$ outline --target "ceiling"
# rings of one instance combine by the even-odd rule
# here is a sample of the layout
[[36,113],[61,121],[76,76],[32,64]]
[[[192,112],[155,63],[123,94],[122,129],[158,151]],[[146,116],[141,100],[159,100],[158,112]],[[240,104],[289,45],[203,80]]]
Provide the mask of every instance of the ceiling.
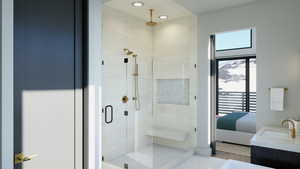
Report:
[[256,1],[257,0],[173,0],[175,1],[194,13],[203,13],[217,10],[225,8],[243,5],[248,3]]
[[182,6],[178,4],[172,0],[139,0],[145,2],[143,7],[133,7],[132,8],[131,3],[138,0],[106,0],[108,1],[104,4],[110,7],[124,12],[137,17],[146,21],[150,20],[149,19],[149,9],[155,9],[154,14],[154,20],[158,21],[158,16],[163,15],[167,15],[169,16],[169,20],[189,15],[191,15],[191,12]]
[[[232,7],[241,5],[256,1],[257,0],[104,0],[106,5],[110,7],[124,12],[137,17],[144,20],[149,20],[149,14],[148,9],[155,9],[154,14],[154,20],[158,21],[158,16],[163,15],[168,15],[170,20],[181,17],[189,15],[193,13],[203,13],[217,10],[229,7]],[[142,7],[136,8],[131,6],[131,3],[135,1],[142,1],[145,5]]]

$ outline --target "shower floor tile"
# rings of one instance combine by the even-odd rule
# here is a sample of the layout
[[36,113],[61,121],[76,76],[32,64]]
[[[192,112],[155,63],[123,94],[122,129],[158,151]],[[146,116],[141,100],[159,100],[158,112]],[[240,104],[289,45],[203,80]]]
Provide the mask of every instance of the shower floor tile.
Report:
[[187,159],[191,157],[192,157],[193,153],[192,151],[187,151],[179,149],[167,147],[160,145],[154,144],[147,147],[141,149],[135,152],[133,152],[129,153],[111,161],[109,162],[111,163],[118,166],[123,167],[125,162],[127,165],[128,163],[129,169],[172,169],[182,163]]

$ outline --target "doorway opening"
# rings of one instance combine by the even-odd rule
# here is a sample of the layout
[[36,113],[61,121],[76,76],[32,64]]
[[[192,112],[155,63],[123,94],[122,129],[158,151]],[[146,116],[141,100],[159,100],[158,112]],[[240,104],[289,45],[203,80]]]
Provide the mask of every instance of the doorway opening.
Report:
[[248,162],[250,162],[250,141],[252,137],[256,132],[256,65],[255,42],[254,29],[246,29],[231,32],[219,33],[214,36],[215,40],[214,50],[215,56],[214,58],[215,62],[214,68],[215,72],[215,80],[212,86],[215,90],[214,102],[215,102],[213,115],[215,135],[214,153],[216,157],[227,159],[233,159]]

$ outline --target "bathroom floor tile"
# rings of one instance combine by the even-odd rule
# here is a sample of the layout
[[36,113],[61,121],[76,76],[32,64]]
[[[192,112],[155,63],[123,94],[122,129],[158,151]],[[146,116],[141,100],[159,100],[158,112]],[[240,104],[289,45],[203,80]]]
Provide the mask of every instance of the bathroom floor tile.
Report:
[[124,167],[124,163],[128,164],[130,169],[173,169],[174,166],[177,166],[182,163],[187,159],[191,157],[192,157],[193,151],[187,151],[179,149],[167,147],[161,145],[153,144],[139,150],[135,152],[131,152],[129,153],[119,157],[109,162],[110,163],[120,167]]
[[182,164],[175,168],[173,169],[221,169],[224,164],[225,164],[226,160],[221,159],[212,157],[192,156],[194,157],[192,157]]

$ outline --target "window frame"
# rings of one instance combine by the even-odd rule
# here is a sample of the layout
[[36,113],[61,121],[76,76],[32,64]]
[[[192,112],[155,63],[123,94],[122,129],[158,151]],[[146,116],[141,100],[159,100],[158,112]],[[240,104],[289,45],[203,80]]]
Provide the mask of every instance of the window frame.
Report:
[[[252,55],[253,56],[230,57],[226,58],[216,58],[216,115],[219,115],[219,62],[222,61],[239,60],[243,60],[247,61],[245,63],[246,65],[245,70],[246,80],[245,84],[246,100],[246,112],[250,112],[250,60],[252,59],[256,59],[256,55]],[[231,114],[229,113],[221,113],[224,114]]]

